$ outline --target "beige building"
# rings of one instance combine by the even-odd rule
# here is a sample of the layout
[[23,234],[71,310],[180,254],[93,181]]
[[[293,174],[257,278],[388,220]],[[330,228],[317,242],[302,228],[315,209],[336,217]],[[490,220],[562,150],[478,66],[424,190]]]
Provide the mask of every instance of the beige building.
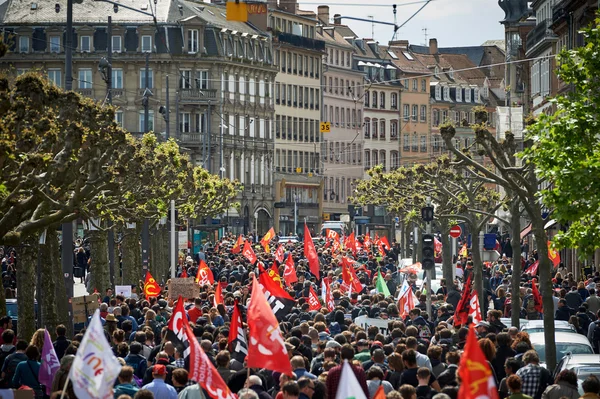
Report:
[[275,230],[285,235],[303,233],[304,221],[314,233],[319,230],[321,221],[323,202],[323,185],[321,159],[321,133],[320,135],[322,60],[326,44],[321,40],[316,39],[316,28],[317,22],[315,14],[299,11],[294,1],[286,1],[285,6],[279,6],[272,0],[269,4],[269,29],[273,35],[274,49],[274,64],[278,69],[274,87],[275,119],[274,184],[276,201],[280,207],[275,209],[274,220]]
[[[149,129],[164,137],[168,126],[159,110],[166,105],[166,85],[169,80],[169,134],[188,150],[192,161],[210,171],[242,182],[245,188],[238,197],[242,213],[232,210],[223,219],[236,233],[258,228],[259,232],[268,230],[273,211],[272,164],[274,139],[272,125],[274,110],[272,95],[276,70],[272,65],[272,44],[269,36],[245,23],[226,20],[225,6],[181,0],[158,0],[155,4],[156,27],[151,17],[123,8],[114,13],[112,4],[91,1],[75,5],[73,48],[73,90],[102,102],[107,96],[107,85],[98,68],[99,59],[107,56],[107,46],[109,39],[112,46],[112,103],[117,107],[116,120],[126,129],[135,134],[143,132],[145,127],[143,97],[146,87],[145,58],[149,55],[148,89],[153,93],[149,98]],[[9,0],[2,21],[3,29],[15,34],[15,41],[8,54],[0,60],[0,68],[21,73],[32,68],[42,69],[56,85],[65,86],[65,41],[66,10],[55,13],[55,3],[45,0],[29,3]],[[112,19],[112,34],[108,38],[106,18],[110,15]]]
[[352,194],[352,188],[363,175],[362,156],[364,140],[361,125],[363,110],[363,95],[364,73],[359,71],[354,59],[353,38],[343,38],[340,26],[329,24],[329,6],[318,6],[320,25],[317,29],[317,37],[325,42],[326,48],[323,71],[323,120],[330,123],[330,132],[324,133],[321,152],[324,171],[323,196],[323,218],[327,220],[340,220],[341,215],[348,215],[348,199]]

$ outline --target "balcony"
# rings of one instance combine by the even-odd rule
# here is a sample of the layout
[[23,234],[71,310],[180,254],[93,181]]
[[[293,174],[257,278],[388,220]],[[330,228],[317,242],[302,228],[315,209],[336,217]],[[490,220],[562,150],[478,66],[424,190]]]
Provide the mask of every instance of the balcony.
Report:
[[527,55],[531,54],[536,48],[541,48],[545,42],[548,46],[549,45],[557,41],[558,39],[554,32],[550,29],[551,23],[550,19],[546,19],[537,24],[533,30],[527,35],[526,42]]
[[179,89],[180,99],[181,102],[196,103],[201,103],[216,100],[216,90],[212,89]]
[[83,89],[79,88],[81,89],[77,89],[77,92],[81,95],[87,97],[92,97],[93,95],[93,89],[89,88],[90,89]]
[[[294,46],[306,49],[320,51],[325,51],[325,41],[313,39],[297,35],[286,33],[282,33],[278,35],[278,41],[290,44]],[[288,67],[288,73],[290,70]]]
[[180,139],[181,143],[188,144],[196,144],[201,142],[204,135],[204,133],[191,133],[187,132],[183,133],[183,131],[180,136]]
[[569,0],[564,0],[554,6],[552,10],[553,10],[552,15],[552,25],[556,25],[567,20],[568,16],[567,6],[569,2]]

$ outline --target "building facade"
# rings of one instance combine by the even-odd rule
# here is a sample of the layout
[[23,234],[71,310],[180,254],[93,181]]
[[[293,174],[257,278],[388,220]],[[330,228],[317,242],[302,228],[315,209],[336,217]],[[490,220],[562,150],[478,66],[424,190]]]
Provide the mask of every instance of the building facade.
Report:
[[316,39],[316,31],[317,19],[314,13],[300,12],[295,2],[287,2],[281,7],[274,2],[270,2],[269,7],[268,28],[273,36],[274,46],[274,64],[278,70],[274,86],[275,109],[275,144],[274,171],[273,175],[276,200],[279,204],[274,213],[274,229],[284,235],[303,234],[303,224],[306,223],[313,234],[319,230],[323,211],[323,168],[321,162],[321,139],[320,126],[322,107],[321,81],[322,77],[322,61],[326,44],[321,40]]
[[[244,187],[238,199],[241,205],[241,214],[233,209],[224,216],[225,221],[236,232],[267,229],[273,210],[274,196],[271,173],[274,144],[273,128],[274,106],[271,94],[277,70],[272,67],[272,43],[269,35],[241,22],[227,21],[224,6],[180,0],[157,0],[155,7],[156,22],[149,16],[122,7],[115,14],[113,5],[100,2],[88,2],[74,5],[73,64],[73,90],[101,102],[107,98],[107,79],[98,69],[101,57],[109,58],[108,43],[113,47],[110,56],[112,68],[110,93],[116,110],[115,119],[127,130],[137,135],[145,131],[144,92],[148,95],[148,129],[165,138],[167,130],[188,151],[192,161],[212,172],[242,182]],[[18,74],[33,68],[41,70],[58,86],[65,87],[65,40],[66,10],[47,1],[26,4],[12,0],[7,3],[2,25],[11,46],[8,54],[0,60],[0,67]],[[167,94],[169,98],[169,112],[158,113],[167,106]],[[108,32],[108,16],[112,17],[110,38]]]

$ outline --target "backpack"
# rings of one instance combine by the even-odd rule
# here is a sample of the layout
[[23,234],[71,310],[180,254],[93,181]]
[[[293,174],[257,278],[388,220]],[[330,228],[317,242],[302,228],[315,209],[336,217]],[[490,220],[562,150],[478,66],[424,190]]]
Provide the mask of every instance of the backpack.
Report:
[[[24,360],[20,359],[15,360],[13,355],[9,360],[9,362],[4,366],[4,372],[5,376],[0,381],[0,389],[6,389],[11,388],[12,380],[16,370],[17,365]],[[7,355],[4,359],[2,364],[4,365],[4,360],[9,357]]]
[[430,327],[426,323],[424,324],[412,324],[417,328],[418,332],[418,336],[421,341],[428,343],[430,342],[432,336]]

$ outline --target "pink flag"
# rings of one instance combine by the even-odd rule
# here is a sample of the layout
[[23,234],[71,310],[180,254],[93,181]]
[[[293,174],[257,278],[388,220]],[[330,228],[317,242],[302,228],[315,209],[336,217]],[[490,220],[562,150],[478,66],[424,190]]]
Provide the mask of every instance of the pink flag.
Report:
[[41,365],[39,372],[39,382],[45,386],[46,394],[51,396],[52,390],[52,383],[55,375],[60,367],[60,363],[56,354],[51,338],[47,329],[45,329],[45,337],[42,350]]

